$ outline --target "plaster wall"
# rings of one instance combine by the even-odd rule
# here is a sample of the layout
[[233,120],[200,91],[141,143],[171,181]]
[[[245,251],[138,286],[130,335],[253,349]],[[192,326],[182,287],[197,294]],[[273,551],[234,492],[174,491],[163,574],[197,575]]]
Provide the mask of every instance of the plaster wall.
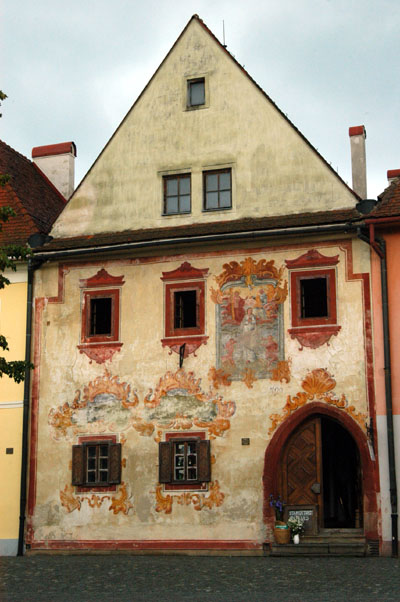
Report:
[[[51,234],[56,237],[67,237],[108,231],[112,222],[114,231],[182,225],[201,222],[210,223],[217,219],[230,220],[239,218],[289,214],[311,211],[321,211],[354,206],[356,199],[347,186],[310,146],[220,45],[194,19],[178,41],[73,195],[68,205],[55,223]],[[202,211],[202,171],[231,166],[232,172],[232,208],[216,213]],[[192,210],[190,214],[163,217],[163,176],[172,173],[192,173]],[[207,96],[205,105],[195,110],[186,110],[186,79],[205,76]]]
[[50,181],[67,200],[71,195],[74,189],[75,162],[75,158],[71,153],[48,156],[36,157],[33,159],[35,163],[47,177]]
[[[216,367],[217,315],[214,290],[218,289],[217,276],[221,275],[227,262],[235,261],[241,266],[246,259],[273,261],[277,269],[282,268],[282,288],[289,278],[284,260],[297,258],[308,250],[303,243],[280,247],[237,249],[229,251],[205,250],[192,255],[125,259],[103,263],[71,264],[64,270],[62,295],[58,289],[58,265],[44,265],[37,273],[35,293],[35,364],[40,366],[40,374],[35,373],[33,388],[38,391],[33,420],[38,429],[38,441],[33,440],[35,490],[30,488],[31,523],[35,541],[124,540],[242,540],[260,543],[265,540],[262,479],[265,451],[276,425],[285,419],[285,406],[290,398],[295,405],[304,394],[307,375],[322,376],[331,393],[320,383],[306,399],[336,403],[345,400],[341,411],[346,412],[363,428],[368,411],[362,278],[349,278],[352,246],[350,240],[340,245],[332,241],[317,245],[319,252],[327,257],[340,256],[336,267],[339,333],[317,349],[305,348],[299,352],[299,342],[290,338],[287,331],[291,323],[290,294],[283,303],[283,352],[289,377],[234,380],[229,384],[213,379],[209,370]],[[209,270],[206,286],[206,333],[208,341],[185,359],[182,371],[178,371],[179,356],[160,344],[164,334],[163,272],[177,269],[185,259],[196,268]],[[81,296],[80,279],[92,278],[102,267],[113,276],[125,276],[121,292],[120,324],[122,347],[109,361],[99,364],[79,352],[81,325]],[[211,441],[212,465],[212,482],[199,503],[191,493],[158,490],[158,442],[170,431],[186,432],[202,429]],[[116,434],[122,443],[124,498],[120,485],[118,492],[78,493],[71,485],[71,448],[82,434]],[[97,393],[110,390],[112,378],[115,387],[129,391],[128,401],[138,403],[125,411],[117,397],[111,405],[109,413],[89,420],[87,412]],[[206,419],[201,427],[192,420],[200,407],[193,391],[211,403],[225,404],[225,425],[221,432],[213,431]],[[162,392],[171,380],[184,396],[190,390],[184,416],[170,420],[171,404]],[[367,272],[369,259],[359,242],[354,242],[354,261],[361,272]],[[145,432],[143,423],[153,425],[153,430]],[[242,438],[250,439],[250,445],[242,445]],[[92,400],[76,409],[86,397]]]
[[[387,436],[387,428],[383,339],[382,307],[380,261],[375,252],[371,254],[371,267],[374,321],[374,340],[375,370],[377,421],[381,498],[383,553],[391,555],[391,512]],[[400,237],[396,234],[385,234],[387,249],[387,271],[391,366],[392,402],[395,454],[396,476],[398,493],[400,488],[400,379],[396,368],[400,360],[400,351],[398,319],[400,308],[399,299],[400,289],[397,274],[397,261],[400,251]]]
[[[0,384],[0,472],[1,476],[0,495],[0,555],[14,555],[16,551],[16,543],[18,534],[19,500],[20,482],[22,427],[23,383],[17,384],[7,376],[2,376]],[[18,266],[17,272],[6,271],[5,275],[12,283],[0,291],[0,333],[6,337],[10,350],[1,352],[8,361],[21,360],[25,359],[25,324],[27,287],[26,282],[26,267]],[[5,453],[8,448],[12,453]]]

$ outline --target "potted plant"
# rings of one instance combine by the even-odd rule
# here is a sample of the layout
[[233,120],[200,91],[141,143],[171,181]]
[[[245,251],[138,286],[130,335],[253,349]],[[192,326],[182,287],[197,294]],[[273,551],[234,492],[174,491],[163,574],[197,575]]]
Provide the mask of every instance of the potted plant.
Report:
[[304,532],[304,521],[302,520],[298,517],[290,517],[287,522],[288,527],[290,530],[293,539],[293,543],[295,544],[299,544],[300,540],[300,534]]
[[283,520],[283,515],[284,503],[279,496],[275,499],[271,493],[270,498],[270,506],[274,508],[275,514],[275,520],[274,535],[275,539],[278,544],[288,544],[290,541],[290,531],[288,526]]

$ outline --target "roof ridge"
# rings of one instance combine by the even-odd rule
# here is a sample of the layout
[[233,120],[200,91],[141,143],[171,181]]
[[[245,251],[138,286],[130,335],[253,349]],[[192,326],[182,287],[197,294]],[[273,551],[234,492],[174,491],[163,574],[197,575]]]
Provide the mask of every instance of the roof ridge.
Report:
[[28,158],[24,155],[19,152],[2,140],[0,138],[0,142],[7,150],[12,152],[18,155],[21,159],[25,160],[28,164],[33,164],[33,162]]

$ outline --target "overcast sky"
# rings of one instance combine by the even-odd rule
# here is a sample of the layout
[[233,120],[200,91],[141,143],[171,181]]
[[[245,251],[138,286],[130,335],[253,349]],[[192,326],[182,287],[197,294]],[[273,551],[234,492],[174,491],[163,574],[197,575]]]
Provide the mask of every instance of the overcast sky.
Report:
[[30,159],[32,147],[72,140],[77,144],[76,185],[83,177],[185,26],[192,14],[197,13],[222,42],[223,20],[228,49],[272,99],[347,182],[351,186],[350,147],[347,127],[364,124],[367,131],[368,198],[375,198],[387,186],[386,171],[400,166],[400,0],[139,0],[2,0],[0,7],[1,80],[0,87],[9,97],[1,106],[0,138]]

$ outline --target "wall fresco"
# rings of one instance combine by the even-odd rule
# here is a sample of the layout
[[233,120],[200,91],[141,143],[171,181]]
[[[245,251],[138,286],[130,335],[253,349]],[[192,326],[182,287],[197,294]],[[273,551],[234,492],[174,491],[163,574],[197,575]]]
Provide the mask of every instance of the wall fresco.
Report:
[[271,378],[279,365],[284,359],[283,303],[287,297],[288,291],[287,282],[283,278],[284,267],[276,268],[273,260],[267,261],[263,259],[257,261],[249,256],[239,263],[235,261],[223,265],[223,271],[216,279],[219,289],[212,289],[211,297],[216,306],[217,352],[217,369],[229,375],[229,380],[242,380],[248,388],[252,388],[253,382],[258,379]]
[[129,384],[125,382],[120,382],[117,376],[112,377],[107,370],[104,375],[97,378],[84,387],[81,400],[81,391],[77,390],[73,401],[65,403],[55,408],[51,408],[48,415],[48,423],[51,427],[52,437],[56,440],[64,439],[71,440],[79,433],[85,433],[120,432],[130,427],[133,416],[132,411],[138,404],[139,400],[135,391],[132,392]]
[[187,430],[193,427],[207,429],[210,439],[223,435],[230,427],[230,417],[235,413],[236,405],[234,401],[223,401],[223,397],[212,392],[204,392],[200,385],[202,379],[196,379],[193,372],[186,373],[182,368],[174,372],[168,372],[161,378],[155,390],[150,390],[144,401],[145,410],[142,424],[153,425],[157,430],[156,441],[160,441],[162,432],[168,430]]
[[288,395],[286,403],[281,413],[274,413],[269,416],[272,424],[268,432],[270,436],[282,422],[298,409],[303,406],[308,402],[318,400],[333,405],[349,414],[361,427],[364,431],[367,418],[367,414],[356,412],[355,405],[350,405],[344,393],[339,397],[332,391],[336,386],[336,380],[324,369],[315,369],[307,374],[301,384],[303,390],[292,396]]

